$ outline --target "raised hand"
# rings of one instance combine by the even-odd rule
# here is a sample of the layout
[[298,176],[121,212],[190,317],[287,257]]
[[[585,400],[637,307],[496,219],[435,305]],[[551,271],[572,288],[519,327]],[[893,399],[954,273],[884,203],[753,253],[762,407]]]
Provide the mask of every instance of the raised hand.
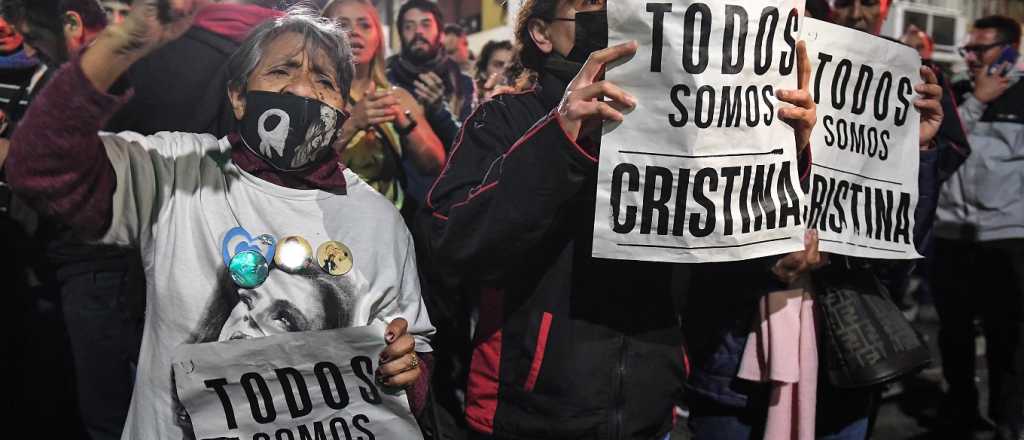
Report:
[[213,0],[136,0],[133,4],[132,11],[124,22],[106,28],[82,57],[81,66],[85,75],[97,90],[106,91],[133,63],[164,44],[181,36],[191,25],[196,11]]
[[1000,96],[1009,88],[1010,79],[1006,76],[997,73],[1007,67],[1006,63],[1003,64],[995,67],[991,66],[984,68],[980,74],[976,76],[975,83],[974,96],[981,102],[986,104],[996,99]]
[[606,48],[592,53],[575,78],[568,85],[557,110],[559,121],[566,133],[574,140],[579,138],[581,130],[585,123],[588,127],[599,128],[602,120],[623,121],[623,110],[635,108],[637,100],[618,86],[607,80],[595,81],[608,63],[635,54],[638,46],[635,40]]
[[812,67],[808,57],[805,43],[801,40],[797,44],[798,90],[778,90],[776,95],[779,100],[791,104],[796,107],[779,108],[778,116],[793,128],[794,132],[797,150],[801,151],[809,145],[810,136],[816,121],[816,105],[809,91],[809,84]]
[[356,130],[364,130],[374,125],[394,121],[396,117],[396,113],[400,113],[398,110],[398,99],[389,91],[380,91],[368,90],[363,94],[363,99],[359,101],[353,109],[350,119],[347,123],[351,123]]
[[444,96],[444,89],[443,80],[436,74],[432,72],[427,72],[419,75],[418,79],[414,81],[415,95],[420,103],[425,107],[431,108],[442,103]]
[[936,73],[926,66],[922,66],[920,72],[925,82],[915,86],[915,91],[921,96],[914,101],[914,105],[920,111],[920,141],[919,145],[923,150],[929,145],[938,132],[944,116],[944,112],[941,103],[943,89],[938,83]]
[[147,53],[163,45],[180,37],[191,25],[195,14],[199,8],[211,2],[211,0],[136,0],[127,18],[120,24],[109,28],[110,33],[123,41],[124,45],[123,50],[130,52],[138,52]]
[[781,281],[787,284],[791,284],[803,275],[811,271],[822,267],[828,263],[828,254],[823,254],[819,252],[818,247],[819,243],[818,236],[818,231],[811,229],[805,232],[804,240],[805,250],[790,253],[779,259],[770,271]]

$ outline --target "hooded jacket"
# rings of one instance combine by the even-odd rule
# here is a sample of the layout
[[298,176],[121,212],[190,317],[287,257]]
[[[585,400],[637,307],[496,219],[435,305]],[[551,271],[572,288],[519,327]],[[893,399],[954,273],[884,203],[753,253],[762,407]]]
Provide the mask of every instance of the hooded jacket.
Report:
[[957,89],[963,91],[960,112],[973,152],[963,165],[943,186],[939,197],[935,235],[942,238],[984,241],[1024,238],[1024,170],[1024,83],[1018,75],[1003,95],[986,105],[972,95],[973,87],[967,82],[959,83]]
[[659,439],[671,429],[673,404],[681,389],[684,371],[680,325],[670,286],[672,265],[591,258],[597,163],[596,150],[583,147],[567,136],[553,111],[567,85],[552,75],[541,75],[538,88],[521,94],[504,94],[480,106],[464,124],[447,165],[427,198],[430,215],[430,246],[437,268],[461,282],[479,285],[479,321],[475,333],[468,381],[466,418],[471,429],[500,438],[523,439]]

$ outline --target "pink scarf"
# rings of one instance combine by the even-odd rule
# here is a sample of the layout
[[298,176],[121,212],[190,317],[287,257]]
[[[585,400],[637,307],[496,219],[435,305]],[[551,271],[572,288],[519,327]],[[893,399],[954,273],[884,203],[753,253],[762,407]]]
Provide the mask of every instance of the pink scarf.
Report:
[[759,382],[772,382],[772,387],[764,438],[772,440],[815,440],[816,397],[818,370],[818,359],[813,300],[809,280],[805,277],[793,285],[791,290],[772,292],[760,299],[758,321],[752,330],[746,345],[738,374],[739,378]]

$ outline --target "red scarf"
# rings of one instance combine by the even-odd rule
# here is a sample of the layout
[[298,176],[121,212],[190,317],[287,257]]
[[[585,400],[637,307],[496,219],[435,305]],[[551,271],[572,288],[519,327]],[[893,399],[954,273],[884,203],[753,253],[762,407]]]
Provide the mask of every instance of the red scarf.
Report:
[[245,171],[261,179],[279,186],[297,189],[318,189],[338,195],[346,195],[346,182],[343,172],[344,168],[340,163],[340,158],[336,153],[332,160],[327,160],[308,169],[291,172],[283,172],[274,168],[242,144],[239,134],[231,133],[228,138],[232,145],[231,160],[239,167]]
[[254,5],[242,4],[211,4],[202,8],[196,15],[194,21],[195,26],[226,37],[240,44],[248,35],[251,30],[263,22],[282,16],[283,12]]

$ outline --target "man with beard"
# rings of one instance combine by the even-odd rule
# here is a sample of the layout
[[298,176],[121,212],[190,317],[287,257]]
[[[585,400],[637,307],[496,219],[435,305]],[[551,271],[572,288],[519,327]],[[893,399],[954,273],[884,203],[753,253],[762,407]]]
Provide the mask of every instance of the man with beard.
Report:
[[462,72],[458,64],[449,58],[443,49],[441,26],[443,17],[437,5],[429,0],[412,0],[401,6],[397,19],[400,32],[401,52],[388,60],[388,80],[412,93],[425,108],[428,121],[447,149],[451,147],[459,124],[467,118],[474,107],[475,92],[472,78]]

